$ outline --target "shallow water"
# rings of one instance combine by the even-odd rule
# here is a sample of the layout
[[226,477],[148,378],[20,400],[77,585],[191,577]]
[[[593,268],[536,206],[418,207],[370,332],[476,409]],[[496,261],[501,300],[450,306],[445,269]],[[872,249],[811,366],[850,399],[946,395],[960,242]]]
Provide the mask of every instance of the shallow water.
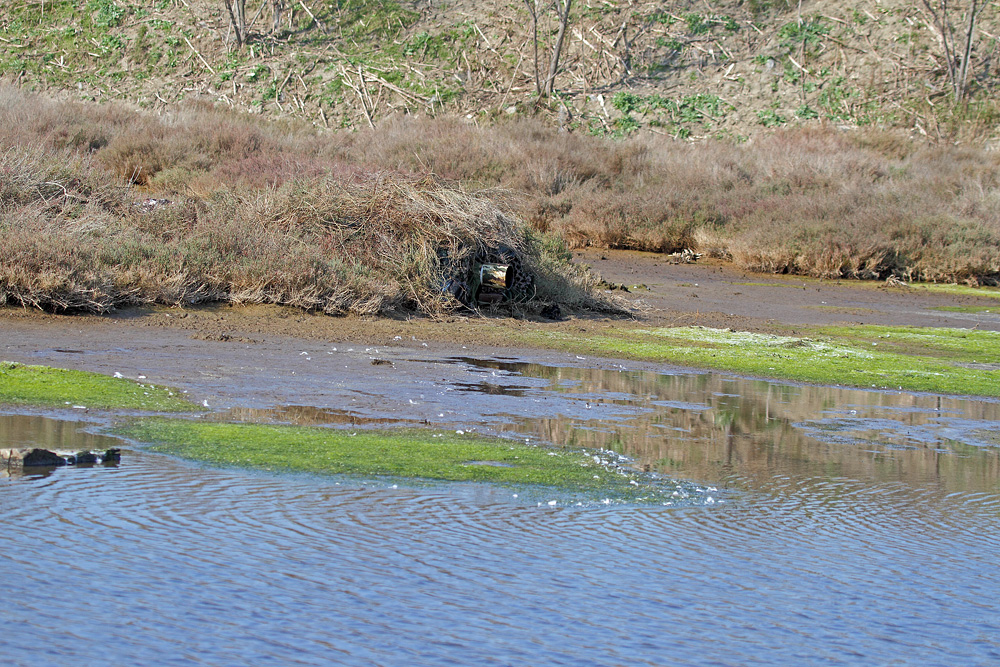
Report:
[[[14,664],[197,663],[210,664],[839,664],[988,665],[1000,662],[1000,447],[1000,405],[990,401],[776,384],[708,374],[673,374],[540,366],[505,360],[450,359],[467,371],[463,381],[429,388],[423,398],[439,429],[465,421],[453,393],[474,404],[480,427],[528,439],[617,449],[658,473],[720,488],[718,503],[683,507],[641,506],[551,507],[513,497],[509,490],[463,485],[398,488],[317,477],[214,469],[128,449],[119,468],[68,469],[0,480],[0,508],[5,519],[0,548],[8,560],[3,610],[5,661]],[[78,425],[34,417],[0,416],[0,448],[15,439],[66,442]],[[380,415],[296,407],[239,412],[246,419],[367,426]]]

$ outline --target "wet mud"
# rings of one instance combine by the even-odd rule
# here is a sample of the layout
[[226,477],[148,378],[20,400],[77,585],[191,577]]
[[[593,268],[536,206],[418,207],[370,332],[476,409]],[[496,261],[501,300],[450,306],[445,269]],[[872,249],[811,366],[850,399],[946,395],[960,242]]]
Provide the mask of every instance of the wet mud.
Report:
[[[484,421],[483,407],[492,401],[469,398],[516,399],[531,388],[522,381],[504,383],[469,377],[468,360],[483,359],[564,367],[607,369],[622,368],[619,362],[524,348],[524,334],[536,331],[566,331],[583,335],[631,325],[695,324],[749,330],[782,330],[799,325],[849,323],[1000,328],[1000,318],[991,313],[956,313],[933,310],[942,306],[994,304],[993,298],[880,288],[874,284],[805,280],[801,278],[744,274],[718,263],[673,264],[663,255],[605,251],[579,253],[575,260],[592,266],[610,284],[628,285],[629,292],[619,292],[636,307],[636,322],[578,315],[558,322],[497,316],[428,318],[338,318],[279,307],[136,308],[105,316],[49,314],[18,309],[0,309],[0,359],[113,374],[179,388],[196,402],[218,412],[246,409],[313,410],[359,422],[387,420],[413,424],[434,423],[446,414],[450,425],[475,425]],[[664,370],[665,366],[628,362],[630,370]],[[441,387],[449,387],[448,395],[429,400]]]
[[[610,285],[628,288],[626,296],[644,307],[642,316],[662,324],[696,325],[754,331],[787,331],[788,326],[851,324],[975,328],[1000,331],[1000,300],[986,296],[958,295],[929,291],[918,286],[891,286],[879,281],[824,280],[794,276],[751,273],[737,270],[730,264],[710,259],[688,264],[673,263],[669,256],[629,251],[586,250],[575,253],[574,261],[590,267]],[[947,312],[937,308],[999,306],[992,312]]]

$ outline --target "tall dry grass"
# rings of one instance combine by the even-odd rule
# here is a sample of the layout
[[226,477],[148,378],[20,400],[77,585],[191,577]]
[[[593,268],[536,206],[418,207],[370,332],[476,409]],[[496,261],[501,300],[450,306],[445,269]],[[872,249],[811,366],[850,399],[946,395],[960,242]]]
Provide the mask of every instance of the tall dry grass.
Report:
[[[440,248],[459,255],[489,244],[506,244],[522,252],[538,275],[543,298],[588,302],[559,259],[559,243],[668,252],[688,248],[724,257],[749,270],[840,277],[996,282],[1000,274],[1000,154],[970,148],[925,145],[891,134],[842,132],[831,128],[784,131],[740,145],[726,142],[689,143],[651,137],[620,142],[550,129],[526,119],[483,128],[458,119],[401,118],[366,132],[326,132],[290,122],[272,123],[196,105],[161,118],[113,105],[87,105],[37,97],[0,85],[0,297],[0,302],[99,310],[127,303],[187,303],[210,300],[275,302],[334,312],[436,311],[447,307],[440,295]],[[176,203],[144,214],[132,202],[148,196],[169,198]]]
[[[88,107],[14,95],[8,88],[0,100],[0,210],[0,304],[19,304],[53,310],[103,310],[144,303],[187,304],[211,301],[285,304],[330,313],[442,312],[459,306],[442,291],[444,255],[453,266],[484,250],[502,246],[512,249],[531,272],[547,279],[539,282],[538,300],[543,303],[557,298],[570,305],[601,308],[605,306],[555,253],[514,215],[503,191],[473,194],[431,176],[420,177],[346,164],[306,130],[290,130],[194,108],[181,117],[158,119],[107,107]],[[143,199],[164,194],[171,203],[141,206]]]
[[[687,247],[730,259],[744,269],[828,277],[873,278],[897,277],[941,281],[997,281],[1000,271],[1000,153],[970,148],[921,144],[893,134],[874,132],[843,132],[829,127],[784,131],[739,145],[727,142],[684,143],[665,138],[645,138],[618,143],[544,129],[522,122],[483,130],[453,121],[435,125],[431,141],[421,142],[424,123],[399,123],[348,148],[367,162],[386,161],[411,170],[419,165],[460,180],[522,191],[520,213],[538,229],[558,233],[574,248],[588,245],[670,252]],[[452,137],[450,144],[432,139],[440,133]]]

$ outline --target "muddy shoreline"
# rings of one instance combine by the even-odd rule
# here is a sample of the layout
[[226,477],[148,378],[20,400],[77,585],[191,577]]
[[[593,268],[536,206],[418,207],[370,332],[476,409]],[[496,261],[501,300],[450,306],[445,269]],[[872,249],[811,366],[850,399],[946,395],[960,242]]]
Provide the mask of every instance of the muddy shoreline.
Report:
[[637,306],[634,320],[571,316],[561,321],[465,316],[408,319],[333,317],[280,307],[141,308],[120,311],[106,316],[56,315],[11,308],[0,310],[0,359],[111,374],[174,386],[214,411],[296,407],[344,413],[359,418],[436,422],[474,426],[483,408],[461,396],[446,397],[444,388],[467,380],[468,369],[451,361],[459,358],[524,360],[546,365],[641,369],[660,368],[664,365],[582,357],[576,354],[526,348],[523,334],[532,330],[598,333],[609,328],[679,324],[788,333],[803,325],[869,324],[1000,329],[1000,319],[995,312],[944,312],[934,308],[962,306],[988,307],[999,302],[990,297],[949,295],[910,288],[887,288],[878,284],[811,280],[794,277],[745,274],[720,263],[673,264],[663,255],[628,252],[595,251],[578,253],[575,259],[594,268],[610,284],[628,287],[617,292]]

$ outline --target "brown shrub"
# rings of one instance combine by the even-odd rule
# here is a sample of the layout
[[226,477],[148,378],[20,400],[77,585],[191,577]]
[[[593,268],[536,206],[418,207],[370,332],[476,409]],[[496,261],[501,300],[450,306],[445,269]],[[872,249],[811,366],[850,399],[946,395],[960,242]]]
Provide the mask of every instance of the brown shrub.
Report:
[[111,141],[107,147],[99,153],[101,162],[119,179],[127,184],[148,185],[150,180],[170,162],[161,142],[129,135],[120,135]]

